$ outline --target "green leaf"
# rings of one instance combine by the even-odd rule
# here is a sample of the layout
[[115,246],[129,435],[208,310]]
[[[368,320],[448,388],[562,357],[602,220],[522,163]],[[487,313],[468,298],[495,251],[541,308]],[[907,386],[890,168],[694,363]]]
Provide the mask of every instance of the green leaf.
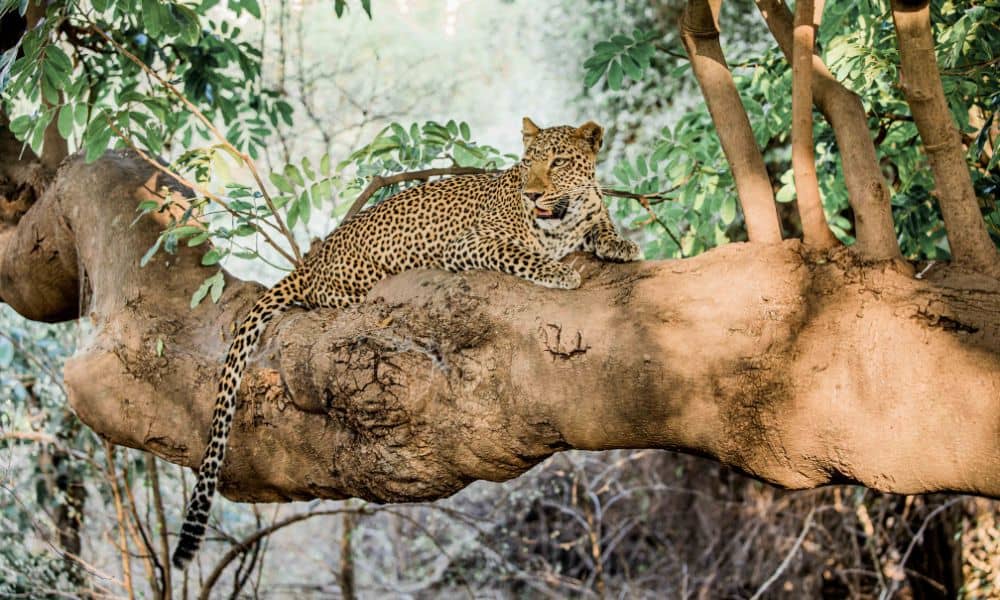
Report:
[[63,138],[68,138],[72,133],[74,122],[74,111],[71,105],[67,104],[60,108],[57,123],[58,131]]
[[584,82],[585,89],[588,89],[597,83],[600,79],[604,73],[604,67],[597,69],[588,70],[585,75]]
[[287,178],[293,182],[298,186],[304,186],[304,179],[301,173],[295,165],[289,164],[285,166],[284,173]]
[[54,77],[47,68],[43,67],[43,76],[41,79],[41,89],[43,98],[51,105],[58,105],[61,99],[60,98],[59,91],[60,85],[54,81]]
[[202,227],[193,225],[184,225],[173,229],[169,233],[176,237],[179,240],[204,231]]
[[299,216],[303,224],[307,224],[309,221],[311,213],[311,207],[309,194],[307,190],[303,190],[297,202]]
[[736,199],[731,195],[727,195],[722,198],[722,202],[719,214],[721,222],[725,225],[728,225],[734,221],[736,214]]
[[320,171],[323,176],[329,177],[331,172],[331,159],[329,154],[324,154],[321,159],[320,164]]
[[643,75],[643,70],[633,57],[627,53],[622,55],[622,65],[625,72],[630,78],[637,81],[642,79]]
[[193,294],[190,303],[190,308],[193,309],[197,307],[205,296],[207,295],[211,287],[210,278],[205,280]]
[[795,198],[795,189],[793,184],[786,184],[780,188],[775,197],[776,201],[782,203],[787,203],[792,202]]
[[31,125],[32,119],[27,115],[21,115],[12,120],[9,124],[9,130],[19,138],[21,138]]
[[613,90],[620,90],[621,88],[623,77],[623,70],[620,62],[616,60],[611,63],[608,70],[607,79],[609,87]]
[[312,170],[311,161],[307,158],[302,159],[302,170],[305,175],[306,179],[312,180],[316,178],[316,175],[313,169]]
[[219,250],[215,248],[212,248],[202,256],[201,263],[204,266],[210,266],[218,264],[223,257],[223,253]]
[[76,106],[74,110],[74,120],[77,125],[82,126],[86,124],[88,113],[89,108],[86,103],[81,103]]
[[460,130],[463,140],[469,141],[471,137],[471,133],[469,125],[464,121],[460,123]]
[[633,43],[633,40],[627,36],[621,34],[617,34],[611,37],[611,42],[615,44],[623,49]]
[[294,194],[294,187],[285,177],[278,173],[272,172],[269,177],[271,182],[283,193]]
[[158,357],[162,357],[164,349],[164,343],[162,339],[158,337],[156,343],[156,354]]
[[293,230],[298,220],[298,203],[292,203],[288,210],[286,222],[287,227],[289,230]]
[[60,47],[53,44],[46,47],[45,52],[45,67],[51,70],[60,82],[64,82],[72,72],[73,69],[71,60]]
[[155,38],[159,37],[162,31],[161,14],[161,9],[159,0],[141,0],[141,13],[143,24],[150,37]]
[[112,132],[106,119],[106,114],[103,110],[92,119],[85,133],[84,147],[85,149],[85,162],[90,163],[101,157],[104,153],[112,136]]
[[242,4],[243,8],[257,19],[261,19],[261,11],[257,0],[242,0]]
[[153,246],[151,246],[141,258],[140,261],[140,267],[144,267],[151,259],[156,253],[159,249],[163,241],[163,237],[161,234],[157,239]]
[[210,238],[210,233],[206,231],[200,234],[190,238],[187,242],[187,247],[195,247],[200,245],[206,241]]
[[590,57],[583,63],[583,67],[588,70],[598,68],[602,71],[606,69],[607,64],[614,55],[605,55],[595,55]]
[[211,296],[213,303],[217,303],[220,298],[225,286],[225,280],[221,270],[213,279],[211,287]]
[[594,53],[598,55],[602,54],[610,56],[613,56],[620,52],[623,48],[613,43],[606,41],[602,41],[595,45],[593,49]]

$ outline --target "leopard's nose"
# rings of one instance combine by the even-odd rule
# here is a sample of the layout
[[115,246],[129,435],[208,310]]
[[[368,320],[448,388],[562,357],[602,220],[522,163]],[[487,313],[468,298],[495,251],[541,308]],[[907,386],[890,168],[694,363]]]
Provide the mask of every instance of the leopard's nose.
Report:
[[529,200],[534,203],[542,196],[543,196],[543,192],[523,192],[523,195]]

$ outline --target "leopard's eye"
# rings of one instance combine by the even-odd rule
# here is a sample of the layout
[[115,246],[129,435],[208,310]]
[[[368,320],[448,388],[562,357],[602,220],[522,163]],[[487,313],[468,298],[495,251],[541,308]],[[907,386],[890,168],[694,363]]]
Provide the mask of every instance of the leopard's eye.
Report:
[[526,167],[530,167],[532,163],[531,159],[525,158],[524,157],[521,161],[522,166]]
[[565,165],[570,161],[564,157],[557,157],[552,161],[551,166],[554,167],[560,167]]

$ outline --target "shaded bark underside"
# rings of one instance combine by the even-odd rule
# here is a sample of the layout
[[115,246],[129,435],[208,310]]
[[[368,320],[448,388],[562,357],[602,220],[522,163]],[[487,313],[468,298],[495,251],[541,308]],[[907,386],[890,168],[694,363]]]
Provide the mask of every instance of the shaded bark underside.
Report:
[[[559,449],[664,448],[709,456],[768,482],[797,489],[850,481],[893,492],[957,491],[1000,496],[1000,282],[940,268],[919,281],[898,261],[863,265],[847,249],[817,255],[790,241],[775,245],[731,244],[692,259],[613,265],[575,256],[585,284],[575,292],[544,289],[497,273],[409,272],[381,283],[355,310],[291,311],[271,324],[244,382],[220,490],[231,499],[265,501],[356,496],[383,501],[433,499],[453,493],[476,479],[511,479]],[[199,265],[201,249],[182,248],[177,255],[158,254],[144,269],[137,262],[159,233],[151,219],[134,221],[137,192],[153,171],[127,154],[110,154],[91,166],[72,158],[16,227],[0,230],[0,299],[32,319],[60,320],[79,311],[92,326],[64,371],[72,407],[85,423],[114,443],[149,450],[179,465],[196,466],[207,436],[217,373],[234,325],[262,289],[229,276],[221,301],[188,309],[190,295],[212,271]]]

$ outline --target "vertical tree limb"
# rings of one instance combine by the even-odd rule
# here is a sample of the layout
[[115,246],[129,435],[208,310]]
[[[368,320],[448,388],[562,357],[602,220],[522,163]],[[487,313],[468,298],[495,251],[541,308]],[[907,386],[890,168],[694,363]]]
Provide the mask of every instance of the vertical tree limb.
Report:
[[773,191],[760,150],[757,146],[748,118],[721,49],[717,19],[722,0],[689,0],[681,19],[681,39],[690,58],[693,72],[700,86],[736,184],[737,191],[747,226],[748,236],[751,242],[775,243],[781,241],[781,232],[774,201]]
[[797,0],[794,20],[792,74],[792,162],[797,206],[802,224],[804,240],[807,245],[822,248],[834,247],[838,242],[827,225],[819,192],[815,165],[812,108],[812,60],[815,37],[816,23],[822,11],[823,0],[817,0],[814,8],[814,0]]
[[935,181],[936,195],[943,215],[954,262],[968,268],[993,274],[1000,273],[1000,259],[986,229],[973,188],[959,133],[951,117],[944,93],[937,64],[931,27],[928,0],[891,0],[900,58],[900,84],[927,153]]
[[[819,56],[814,53],[812,57],[812,82],[813,102],[831,126],[836,137],[850,203],[855,215],[856,252],[868,260],[899,259],[900,252],[895,233],[890,204],[890,194],[880,170],[875,148],[867,122],[867,114],[859,97],[837,81]],[[793,16],[783,0],[756,0],[756,4],[773,36],[791,65],[793,52]]]

